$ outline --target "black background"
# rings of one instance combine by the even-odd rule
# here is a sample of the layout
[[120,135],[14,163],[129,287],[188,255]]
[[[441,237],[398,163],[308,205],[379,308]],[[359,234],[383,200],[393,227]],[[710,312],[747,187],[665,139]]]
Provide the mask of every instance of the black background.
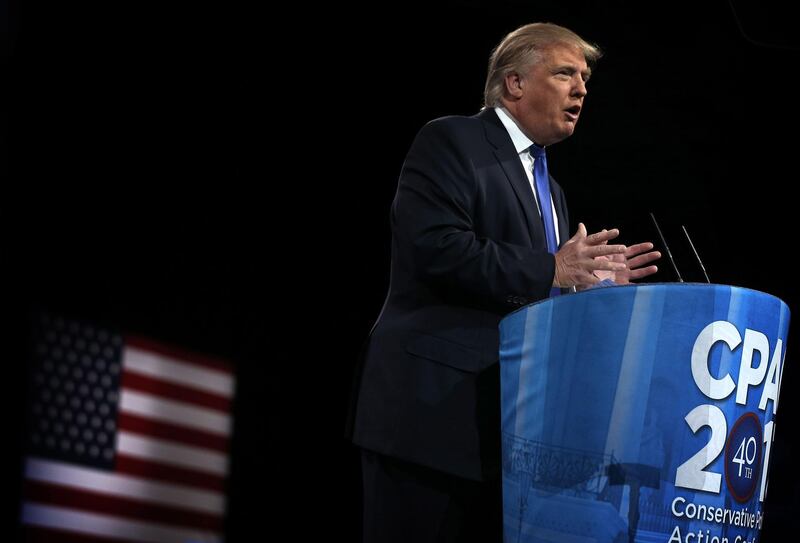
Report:
[[[355,356],[382,304],[388,278],[388,212],[402,160],[415,133],[428,119],[451,114],[472,115],[480,109],[487,60],[493,46],[518,25],[539,20],[562,23],[604,49],[575,135],[548,150],[550,170],[566,191],[574,224],[585,221],[590,231],[619,226],[625,243],[656,239],[647,214],[655,212],[686,280],[703,279],[679,233],[685,224],[714,282],[768,291],[797,308],[793,224],[797,113],[792,81],[800,55],[789,33],[795,18],[776,2],[572,3],[506,1],[311,7],[181,4],[177,5],[11,3],[5,39],[7,180],[0,200],[3,342],[7,412],[19,412],[24,398],[27,316],[43,309],[134,332],[234,361],[238,379],[228,522],[229,541],[287,532],[358,540],[359,478],[357,454],[342,436]],[[799,510],[800,477],[792,459],[800,455],[790,439],[798,414],[793,331],[788,346],[763,541],[777,541]],[[8,450],[9,526],[15,525],[21,445]],[[12,415],[9,443],[21,443],[25,425]],[[655,281],[676,280],[665,260]]]

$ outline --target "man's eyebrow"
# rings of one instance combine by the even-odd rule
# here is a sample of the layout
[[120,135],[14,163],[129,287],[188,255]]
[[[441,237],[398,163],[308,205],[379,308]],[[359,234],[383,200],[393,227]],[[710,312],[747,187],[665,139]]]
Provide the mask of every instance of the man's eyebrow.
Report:
[[[574,73],[578,71],[578,67],[573,64],[563,64],[554,66],[553,73],[565,70],[571,72],[569,73]],[[592,71],[590,67],[587,67],[585,70],[581,71],[581,74],[584,79],[587,80],[591,77]]]

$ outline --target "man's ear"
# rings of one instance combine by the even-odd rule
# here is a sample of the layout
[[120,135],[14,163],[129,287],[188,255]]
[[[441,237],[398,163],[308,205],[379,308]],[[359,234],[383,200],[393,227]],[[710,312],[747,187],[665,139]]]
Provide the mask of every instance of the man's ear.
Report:
[[506,92],[512,97],[517,99],[521,98],[523,93],[522,90],[522,79],[518,73],[514,72],[510,72],[505,76],[504,80]]

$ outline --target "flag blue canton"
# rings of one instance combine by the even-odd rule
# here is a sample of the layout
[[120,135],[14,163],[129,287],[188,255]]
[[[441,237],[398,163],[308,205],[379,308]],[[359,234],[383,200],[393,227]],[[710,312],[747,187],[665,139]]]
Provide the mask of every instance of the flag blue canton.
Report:
[[116,422],[120,395],[121,358],[123,341],[120,335],[105,330],[71,321],[43,316],[34,328],[34,349],[33,353],[29,443],[30,452],[35,455],[99,468],[112,469],[115,457]]

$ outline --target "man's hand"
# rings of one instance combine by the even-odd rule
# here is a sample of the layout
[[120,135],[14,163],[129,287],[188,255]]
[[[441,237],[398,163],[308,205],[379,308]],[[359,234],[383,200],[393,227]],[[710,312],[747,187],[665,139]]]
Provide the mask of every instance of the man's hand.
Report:
[[658,251],[652,251],[654,245],[649,242],[645,242],[630,246],[623,254],[615,254],[605,257],[596,257],[599,259],[603,258],[608,259],[614,262],[624,262],[628,265],[626,269],[619,271],[613,271],[599,270],[594,273],[600,280],[609,279],[620,285],[628,284],[636,280],[655,274],[658,270],[657,266],[648,264],[660,258],[662,254]]
[[[607,242],[619,236],[619,231],[615,229],[600,232],[588,235],[584,224],[580,222],[577,233],[555,254],[555,274],[552,286],[564,288],[580,285],[592,285],[602,280],[595,272],[605,271],[616,274],[627,270],[625,255],[627,248],[623,245],[609,245]],[[622,257],[620,261],[612,260],[612,256],[618,259]]]

